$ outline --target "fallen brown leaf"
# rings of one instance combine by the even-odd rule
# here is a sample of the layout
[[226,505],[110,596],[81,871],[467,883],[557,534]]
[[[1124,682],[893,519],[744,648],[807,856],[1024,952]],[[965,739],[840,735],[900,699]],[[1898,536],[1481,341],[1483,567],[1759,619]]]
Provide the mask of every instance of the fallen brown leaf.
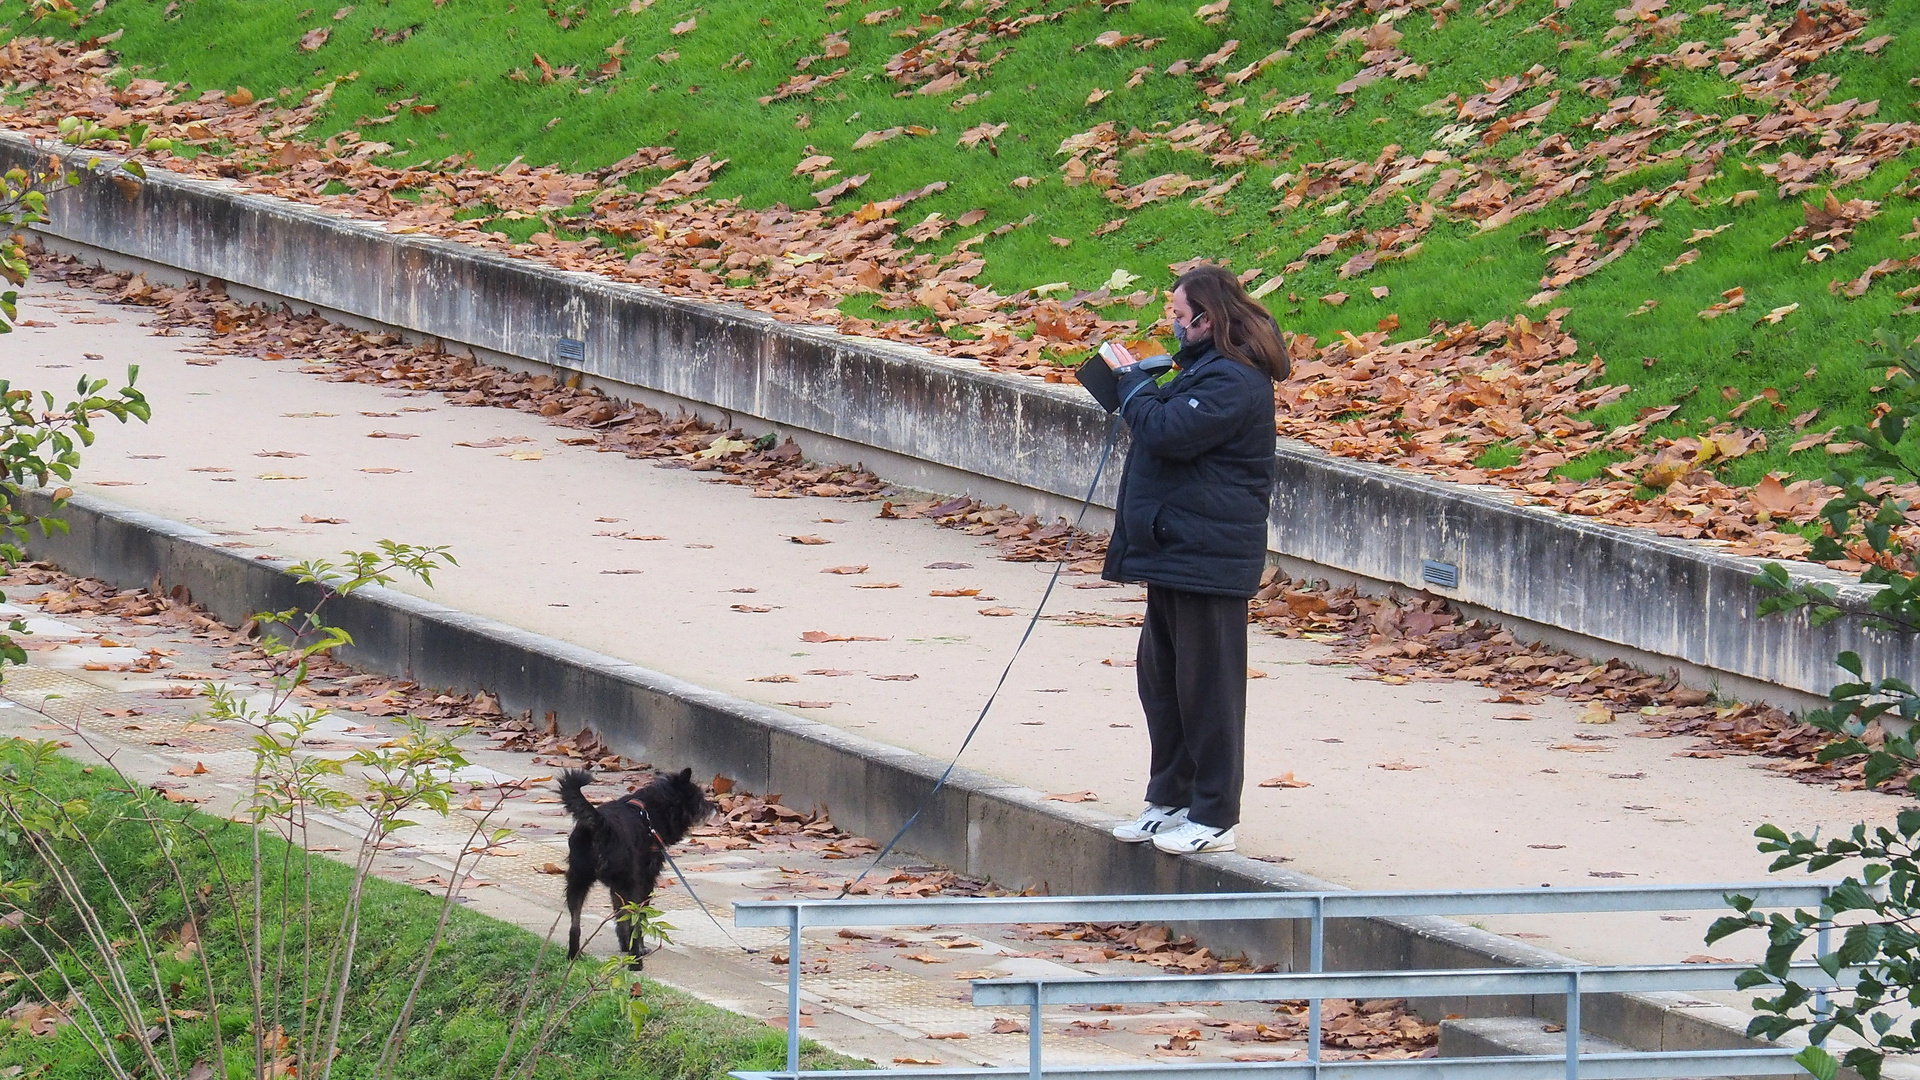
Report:
[[1258,786],[1262,788],[1305,788],[1311,786],[1310,782],[1298,779],[1292,771],[1289,771],[1260,782]]

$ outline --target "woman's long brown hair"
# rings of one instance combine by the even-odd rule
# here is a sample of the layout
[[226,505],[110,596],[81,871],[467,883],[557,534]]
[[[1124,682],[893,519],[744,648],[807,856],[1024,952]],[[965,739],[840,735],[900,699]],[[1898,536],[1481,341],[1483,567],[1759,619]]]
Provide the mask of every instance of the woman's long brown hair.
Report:
[[1197,316],[1205,314],[1209,321],[1213,346],[1222,354],[1266,374],[1275,381],[1283,381],[1290,376],[1290,358],[1276,322],[1267,310],[1248,295],[1236,277],[1226,269],[1215,265],[1201,265],[1182,274],[1175,283],[1174,291],[1184,290],[1187,303]]

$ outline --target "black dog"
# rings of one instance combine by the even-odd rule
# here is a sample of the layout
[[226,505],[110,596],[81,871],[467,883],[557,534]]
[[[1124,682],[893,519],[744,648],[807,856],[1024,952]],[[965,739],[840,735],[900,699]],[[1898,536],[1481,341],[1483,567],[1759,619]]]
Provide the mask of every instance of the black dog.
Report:
[[[677,773],[661,773],[647,786],[596,807],[581,792],[593,779],[585,770],[569,770],[558,783],[563,805],[577,822],[569,838],[569,863],[566,876],[566,899],[571,918],[568,958],[579,955],[582,906],[596,880],[607,884],[615,910],[622,910],[629,904],[646,907],[665,862],[665,846],[682,841],[691,827],[709,814],[711,805],[687,768]],[[623,913],[615,923],[621,950],[633,955],[635,968],[639,967],[645,948],[638,929]]]

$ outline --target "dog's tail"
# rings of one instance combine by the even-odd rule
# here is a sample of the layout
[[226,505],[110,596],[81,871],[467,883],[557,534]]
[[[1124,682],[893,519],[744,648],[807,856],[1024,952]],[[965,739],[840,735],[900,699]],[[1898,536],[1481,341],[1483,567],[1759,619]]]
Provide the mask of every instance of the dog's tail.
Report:
[[578,822],[596,828],[603,822],[597,807],[583,795],[582,789],[593,781],[591,774],[585,770],[573,769],[563,774],[558,784],[563,806]]

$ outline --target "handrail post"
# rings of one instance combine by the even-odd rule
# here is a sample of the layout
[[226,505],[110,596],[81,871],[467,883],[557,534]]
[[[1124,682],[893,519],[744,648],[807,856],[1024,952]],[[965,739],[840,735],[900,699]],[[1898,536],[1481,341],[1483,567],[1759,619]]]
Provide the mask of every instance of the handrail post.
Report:
[[1566,1014],[1566,1057],[1565,1074],[1566,1080],[1579,1080],[1580,1033],[1581,1019],[1580,1015],[1581,999],[1580,974],[1577,969],[1569,973]]
[[[1313,899],[1313,910],[1310,929],[1310,972],[1322,973],[1324,960],[1325,899],[1323,894],[1314,894]],[[1321,1056],[1322,1000],[1318,997],[1309,998],[1308,1059],[1317,1080]]]
[[[1817,928],[1816,937],[1816,958],[1823,956],[1829,951],[1831,921],[1823,917]],[[1816,989],[1813,1002],[1813,1010],[1816,1017],[1824,1019],[1831,1013],[1826,989]],[[1823,891],[1822,915],[1825,916],[1831,913],[1827,910],[1832,891],[1830,886]],[[1819,1045],[1824,1042],[1824,1037],[1814,1041],[1814,1045]]]
[[1029,1080],[1040,1080],[1042,1073],[1042,985],[1035,981],[1030,987],[1032,996],[1029,1009]]
[[800,983],[801,949],[801,907],[796,903],[789,911],[788,990],[789,997],[788,1012],[787,1072],[797,1079],[798,1073],[801,1014]]

